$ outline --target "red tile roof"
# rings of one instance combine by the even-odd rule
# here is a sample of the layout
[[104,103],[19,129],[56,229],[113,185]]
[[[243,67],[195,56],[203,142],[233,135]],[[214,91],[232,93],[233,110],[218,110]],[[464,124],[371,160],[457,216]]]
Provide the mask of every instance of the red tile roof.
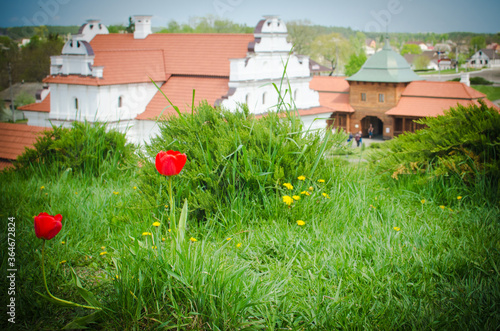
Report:
[[30,126],[22,124],[0,123],[0,159],[14,160],[25,151],[25,147],[32,147],[40,133],[46,130],[50,130],[50,128],[34,126]]
[[73,75],[54,75],[46,77],[43,81],[47,83],[80,84],[78,85],[106,85],[130,83],[137,83],[150,82],[150,78],[156,81],[164,81],[166,76],[165,71],[163,50],[102,50],[95,53],[94,66],[104,66],[103,78]]
[[[451,107],[456,107],[458,103],[464,106],[469,106],[473,104],[479,105],[478,99],[471,100],[459,99],[455,99],[416,97],[402,97],[398,103],[397,106],[386,112],[387,115],[421,117],[434,117],[445,114],[443,112]],[[486,99],[483,99],[488,107],[492,107],[496,109],[500,109],[490,101]]]
[[[229,78],[195,77],[182,77],[176,76],[168,79],[166,83],[161,86],[161,90],[181,112],[191,112],[193,88],[195,91],[195,100],[194,105],[197,106],[201,101],[206,100],[210,105],[214,105],[215,101],[227,93]],[[151,119],[156,119],[160,114],[163,116],[177,115],[176,111],[172,108],[162,93],[158,91],[148,105],[145,111],[135,118],[140,120]]]
[[50,92],[45,98],[45,99],[38,103],[35,103],[22,106],[17,108],[19,110],[33,111],[42,112],[50,112]]
[[314,76],[311,81],[309,85],[311,89],[318,91],[329,92],[349,92],[349,83],[345,79],[345,77],[327,76]]
[[412,81],[406,88],[402,94],[402,96],[437,98],[466,99],[475,99],[484,97],[486,95],[460,82],[456,82],[418,81]]

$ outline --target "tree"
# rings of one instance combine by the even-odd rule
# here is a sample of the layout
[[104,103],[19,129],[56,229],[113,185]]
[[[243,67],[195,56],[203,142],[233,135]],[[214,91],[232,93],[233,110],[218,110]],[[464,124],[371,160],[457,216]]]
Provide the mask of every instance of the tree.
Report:
[[469,49],[471,54],[470,55],[474,54],[478,50],[486,48],[486,40],[484,36],[476,36],[472,38],[471,39],[469,45],[470,45]]
[[293,45],[294,52],[298,54],[309,54],[311,50],[311,42],[316,36],[314,31],[309,20],[297,20],[288,22],[287,21],[288,39]]
[[401,55],[410,54],[421,54],[422,52],[421,48],[418,45],[414,44],[405,44],[402,49],[401,51]]
[[343,37],[338,33],[332,33],[327,35],[320,35],[314,39],[311,45],[311,57],[325,64],[329,64],[334,69],[338,70],[342,68],[349,59],[349,56],[353,53],[353,49],[348,40]]
[[361,52],[357,54],[352,54],[349,59],[349,63],[345,66],[345,75],[347,76],[351,76],[358,72],[366,61],[368,59],[367,58],[364,52]]
[[132,17],[129,17],[129,23],[126,29],[124,30],[128,33],[134,33],[135,29],[135,23],[133,22]]
[[430,62],[430,60],[427,56],[423,55],[420,55],[416,57],[414,61],[414,65],[416,70],[422,70],[427,69]]

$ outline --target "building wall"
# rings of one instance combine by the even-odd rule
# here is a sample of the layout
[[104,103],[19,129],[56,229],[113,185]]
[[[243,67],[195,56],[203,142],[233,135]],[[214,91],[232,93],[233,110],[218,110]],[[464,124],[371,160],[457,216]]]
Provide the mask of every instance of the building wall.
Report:
[[[384,83],[360,82],[350,81],[350,104],[355,109],[355,113],[350,116],[349,125],[350,132],[355,132],[362,131],[363,135],[367,135],[367,123],[362,123],[363,118],[370,116],[378,117],[383,123],[383,135],[384,139],[389,139],[394,136],[393,117],[384,114],[385,112],[396,106],[400,99],[403,92],[408,83]],[[384,102],[379,102],[379,94],[384,94]],[[366,101],[361,100],[361,93],[366,93]]]

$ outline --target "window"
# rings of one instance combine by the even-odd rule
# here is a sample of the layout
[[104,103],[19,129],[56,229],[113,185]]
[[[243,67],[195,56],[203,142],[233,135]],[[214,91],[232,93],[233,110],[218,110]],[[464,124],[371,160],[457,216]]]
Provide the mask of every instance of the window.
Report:
[[379,94],[379,102],[382,103],[384,102],[384,94]]
[[122,108],[123,104],[123,100],[122,96],[119,96],[118,101],[118,108]]
[[74,98],[74,105],[76,110],[80,109],[79,108],[79,105],[78,98]]
[[262,104],[264,105],[266,101],[266,93],[263,93],[262,98]]
[[366,101],[366,93],[361,93],[361,101]]
[[295,89],[294,94],[294,101],[297,101],[298,95],[298,89]]
[[249,102],[249,95],[248,93],[245,97],[245,102],[248,106]]

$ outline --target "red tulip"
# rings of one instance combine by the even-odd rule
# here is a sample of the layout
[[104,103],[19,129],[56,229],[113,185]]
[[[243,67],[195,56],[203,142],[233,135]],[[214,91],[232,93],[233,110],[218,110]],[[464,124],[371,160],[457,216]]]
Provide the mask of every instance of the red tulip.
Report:
[[162,151],[157,154],[155,162],[155,166],[159,173],[165,176],[171,176],[179,174],[186,162],[187,158],[186,154],[181,153],[177,151],[170,150],[166,152]]
[[53,216],[43,212],[36,216],[34,220],[35,233],[38,238],[49,240],[56,236],[62,228],[62,222],[61,224],[62,216],[59,214]]

